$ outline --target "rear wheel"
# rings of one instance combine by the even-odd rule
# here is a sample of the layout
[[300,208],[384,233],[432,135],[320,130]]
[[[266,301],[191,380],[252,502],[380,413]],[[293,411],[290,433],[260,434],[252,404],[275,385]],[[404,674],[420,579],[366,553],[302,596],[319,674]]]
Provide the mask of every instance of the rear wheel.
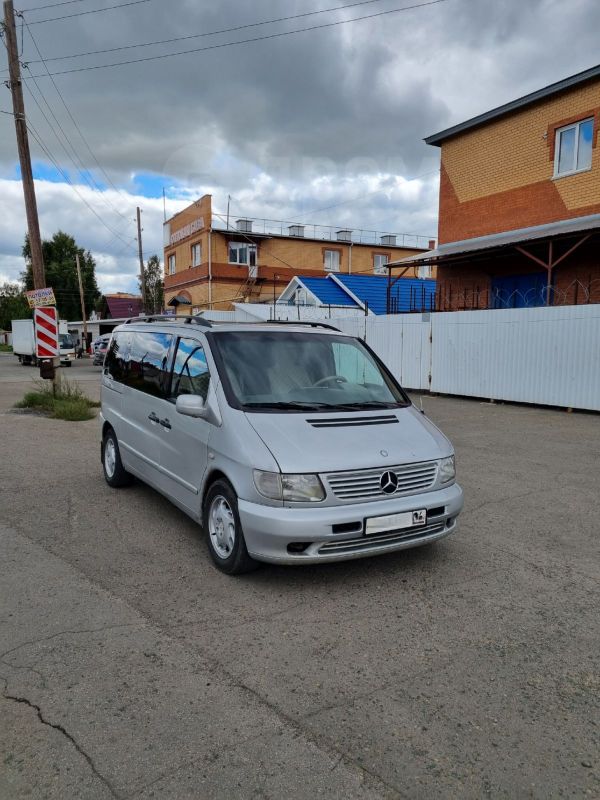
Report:
[[203,525],[211,558],[217,567],[226,574],[240,574],[252,571],[260,565],[248,554],[238,512],[237,496],[229,483],[224,480],[217,480],[209,489],[205,498],[203,512]]
[[104,437],[102,444],[102,460],[104,475],[107,483],[114,488],[120,488],[130,485],[133,479],[130,473],[125,470],[122,464],[118,443],[116,435],[112,429],[108,429]]

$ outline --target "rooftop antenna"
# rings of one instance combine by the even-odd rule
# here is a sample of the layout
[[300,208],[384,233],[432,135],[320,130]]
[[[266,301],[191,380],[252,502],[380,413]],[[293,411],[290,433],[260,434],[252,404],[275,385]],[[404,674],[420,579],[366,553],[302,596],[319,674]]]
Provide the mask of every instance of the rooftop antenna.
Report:
[[163,211],[164,221],[165,223],[167,219],[166,212],[166,201],[165,190],[164,185],[162,190],[163,198]]

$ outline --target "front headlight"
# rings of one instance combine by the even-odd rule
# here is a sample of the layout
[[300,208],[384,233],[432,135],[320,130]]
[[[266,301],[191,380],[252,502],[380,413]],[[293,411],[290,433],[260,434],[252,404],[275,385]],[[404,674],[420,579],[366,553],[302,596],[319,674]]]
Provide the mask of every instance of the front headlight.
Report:
[[454,479],[456,475],[455,462],[455,455],[440,460],[439,470],[440,482],[445,484]]
[[253,470],[255,486],[258,492],[269,499],[296,502],[315,502],[322,501],[325,497],[325,491],[317,474],[284,474]]

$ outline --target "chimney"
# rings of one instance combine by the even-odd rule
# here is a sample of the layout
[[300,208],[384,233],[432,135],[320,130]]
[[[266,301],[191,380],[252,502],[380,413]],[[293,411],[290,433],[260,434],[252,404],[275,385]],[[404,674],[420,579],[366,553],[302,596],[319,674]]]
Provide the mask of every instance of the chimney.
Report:
[[352,230],[345,229],[337,230],[337,241],[348,242],[352,242]]
[[396,246],[396,235],[382,235],[381,238],[381,245],[388,246]]
[[252,232],[252,220],[248,219],[238,219],[236,222],[236,227],[239,232],[250,233]]
[[292,225],[288,227],[289,236],[296,237],[304,237],[304,225]]
[[434,250],[436,247],[436,240],[434,239],[430,239],[428,245],[429,250]]

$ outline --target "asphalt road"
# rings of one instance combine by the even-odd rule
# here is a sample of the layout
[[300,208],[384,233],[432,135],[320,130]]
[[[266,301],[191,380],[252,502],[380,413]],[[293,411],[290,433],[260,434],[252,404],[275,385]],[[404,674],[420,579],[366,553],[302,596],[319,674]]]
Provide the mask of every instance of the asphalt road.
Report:
[[[111,491],[101,478],[97,422],[69,423],[9,412],[35,372],[0,355],[0,677],[0,799],[27,798],[423,798],[600,798],[599,540],[600,416],[436,397],[424,397],[424,409],[454,441],[467,502],[458,533],[436,545],[381,558],[304,568],[269,567],[242,578],[228,578],[211,567],[200,529],[156,493],[138,483],[126,490]],[[66,374],[97,396],[99,368],[79,362]]]

